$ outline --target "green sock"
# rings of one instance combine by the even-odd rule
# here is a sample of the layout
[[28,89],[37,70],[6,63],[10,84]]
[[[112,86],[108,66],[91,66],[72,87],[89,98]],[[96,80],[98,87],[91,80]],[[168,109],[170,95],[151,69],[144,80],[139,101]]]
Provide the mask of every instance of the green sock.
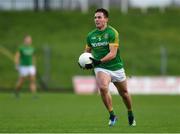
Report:
[[114,111],[113,110],[109,112],[110,116],[115,116]]
[[128,111],[128,116],[134,116],[132,111]]

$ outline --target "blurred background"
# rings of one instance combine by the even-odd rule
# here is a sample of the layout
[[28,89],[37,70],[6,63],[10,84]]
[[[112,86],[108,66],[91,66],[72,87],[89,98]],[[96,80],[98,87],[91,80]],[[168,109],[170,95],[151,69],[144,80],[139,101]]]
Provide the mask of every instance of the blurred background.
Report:
[[[180,133],[180,113],[180,101],[180,36],[180,0],[0,0],[0,133],[8,133],[12,132],[21,133],[70,133],[132,133]],[[102,102],[97,90],[93,70],[81,70],[78,65],[78,59],[85,47],[87,34],[94,28],[94,11],[98,8],[103,8],[108,9],[110,15],[109,24],[118,30],[120,38],[120,52],[124,62],[126,73],[128,77],[128,89],[131,95],[132,93],[133,107],[137,123],[137,127],[128,127],[127,112],[121,99],[118,95],[113,95],[113,107],[119,119],[116,125],[112,128],[107,127],[108,119],[108,114]],[[23,42],[23,37],[28,34],[31,34],[36,57],[38,94],[36,98],[29,92],[29,81],[26,82],[21,91],[20,98],[15,97],[14,90],[18,78],[13,59],[15,53]],[[117,94],[117,91],[111,82],[109,89],[112,94]]]
[[[104,0],[0,0],[0,85],[0,91],[6,92],[13,91],[18,77],[12,58],[18,47],[23,41],[24,35],[29,34],[32,36],[33,41],[33,45],[36,49],[36,59],[38,74],[37,78],[38,88],[41,91],[74,92],[74,85],[73,80],[74,76],[86,76],[83,79],[87,76],[93,76],[93,71],[82,70],[78,67],[77,63],[79,55],[83,52],[85,46],[87,33],[95,28],[93,19],[95,9],[103,7],[109,10],[110,14],[110,19],[109,24],[118,30],[120,35],[120,45],[121,55],[124,60],[127,75],[132,80],[131,82],[132,89],[140,83],[147,83],[147,81],[143,82],[142,81],[149,79],[150,83],[155,80],[159,82],[159,87],[166,89],[168,86],[172,86],[167,90],[174,88],[177,90],[173,93],[180,93],[179,77],[180,73],[180,65],[179,61],[180,55],[180,40],[179,36],[180,30],[180,0]],[[28,89],[28,85],[24,85],[24,89]],[[164,83],[168,85],[163,86]],[[167,80],[163,78],[169,78]],[[167,83],[173,84],[169,85]]]

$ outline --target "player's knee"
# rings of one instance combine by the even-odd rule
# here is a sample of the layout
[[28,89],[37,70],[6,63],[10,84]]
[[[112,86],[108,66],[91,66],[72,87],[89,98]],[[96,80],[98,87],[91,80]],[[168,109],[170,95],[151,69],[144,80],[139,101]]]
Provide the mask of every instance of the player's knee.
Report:
[[121,95],[124,99],[125,98],[128,96],[128,90],[123,90],[121,91]]
[[35,85],[36,84],[34,80],[32,80],[31,82],[30,80],[30,85]]
[[108,92],[108,85],[104,84],[101,84],[100,86],[99,84],[99,88],[101,93],[105,93]]
[[108,89],[108,84],[101,84],[100,83],[99,88],[103,90],[105,89]]
[[18,84],[21,85],[24,83],[24,79],[22,78],[18,80]]

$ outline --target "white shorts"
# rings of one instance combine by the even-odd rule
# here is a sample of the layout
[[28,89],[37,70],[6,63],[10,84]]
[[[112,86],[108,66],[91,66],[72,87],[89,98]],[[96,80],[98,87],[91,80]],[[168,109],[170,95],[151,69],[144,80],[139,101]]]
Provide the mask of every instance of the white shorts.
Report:
[[36,74],[36,70],[35,66],[19,66],[18,70],[20,75],[20,76],[25,77],[26,76],[30,76],[28,75],[32,76]]
[[98,72],[103,72],[107,74],[111,77],[111,82],[121,82],[127,79],[126,78],[126,77],[124,69],[122,68],[118,70],[114,71],[109,70],[102,68],[95,68],[94,70],[96,75]]

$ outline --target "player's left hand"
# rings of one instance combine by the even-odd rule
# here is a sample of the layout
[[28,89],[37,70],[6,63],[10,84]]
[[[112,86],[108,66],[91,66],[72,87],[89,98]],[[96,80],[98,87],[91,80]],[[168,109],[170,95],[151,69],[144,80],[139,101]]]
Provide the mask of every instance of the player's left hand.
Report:
[[92,61],[94,66],[96,66],[102,63],[100,60],[97,60],[91,57],[90,58]]

